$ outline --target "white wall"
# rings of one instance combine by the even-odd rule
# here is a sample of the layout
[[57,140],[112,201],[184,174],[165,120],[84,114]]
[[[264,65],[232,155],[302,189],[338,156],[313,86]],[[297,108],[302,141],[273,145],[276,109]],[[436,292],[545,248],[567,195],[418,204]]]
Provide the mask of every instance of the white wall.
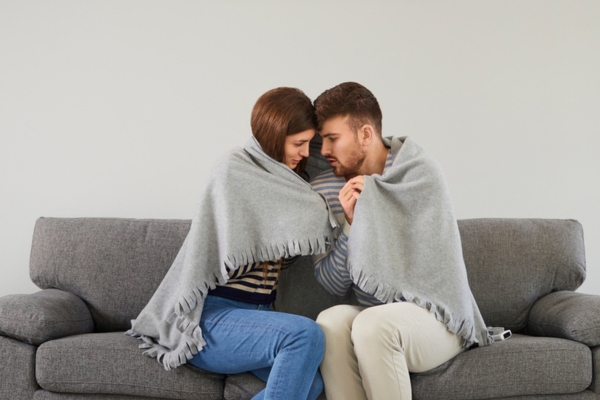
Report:
[[254,101],[262,92],[277,86],[299,86],[313,99],[325,89],[347,80],[362,82],[378,96],[384,113],[384,135],[411,135],[442,163],[450,185],[458,218],[491,217],[575,218],[584,224],[589,278],[579,291],[600,294],[600,138],[600,2],[594,0],[408,1],[386,2],[337,0],[292,2],[270,1],[40,1],[0,0],[0,295],[37,291],[27,273],[33,224],[38,216],[76,217],[190,218],[209,165],[215,157],[249,138],[249,114]]

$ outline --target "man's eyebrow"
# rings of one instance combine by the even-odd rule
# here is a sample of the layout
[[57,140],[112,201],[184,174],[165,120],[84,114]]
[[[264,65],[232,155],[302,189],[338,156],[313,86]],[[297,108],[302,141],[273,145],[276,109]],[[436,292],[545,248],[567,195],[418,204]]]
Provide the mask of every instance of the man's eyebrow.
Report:
[[322,138],[325,138],[331,136],[336,135],[338,134],[334,132],[331,132],[327,133],[320,133]]

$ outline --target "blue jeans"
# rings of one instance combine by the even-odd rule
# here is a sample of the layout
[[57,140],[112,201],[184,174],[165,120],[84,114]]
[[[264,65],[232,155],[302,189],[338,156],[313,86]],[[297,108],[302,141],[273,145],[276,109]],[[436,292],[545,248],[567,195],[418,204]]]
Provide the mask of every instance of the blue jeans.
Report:
[[252,399],[295,400],[316,399],[323,390],[323,382],[318,369],[324,353],[324,335],[320,327],[310,319],[296,315],[270,311],[268,305],[257,305],[208,295],[205,301],[200,324],[206,344],[188,363],[205,370],[225,374],[234,374],[248,371],[267,383],[265,388]]

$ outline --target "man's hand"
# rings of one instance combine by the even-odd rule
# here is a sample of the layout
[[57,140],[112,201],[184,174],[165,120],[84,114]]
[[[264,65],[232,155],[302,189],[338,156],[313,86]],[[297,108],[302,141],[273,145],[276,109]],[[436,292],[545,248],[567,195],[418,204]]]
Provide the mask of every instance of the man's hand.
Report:
[[354,210],[356,203],[363,189],[364,185],[364,176],[360,175],[349,179],[341,190],[338,197],[344,212],[345,217],[349,224],[353,223]]

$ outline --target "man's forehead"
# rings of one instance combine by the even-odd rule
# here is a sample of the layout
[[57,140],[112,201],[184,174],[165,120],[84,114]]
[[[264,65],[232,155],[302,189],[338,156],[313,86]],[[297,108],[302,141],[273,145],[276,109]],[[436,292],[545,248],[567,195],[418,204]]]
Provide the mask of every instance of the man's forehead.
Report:
[[322,124],[322,128],[320,132],[321,136],[326,136],[334,134],[341,134],[347,131],[351,128],[348,120],[348,116],[339,116],[327,120]]

